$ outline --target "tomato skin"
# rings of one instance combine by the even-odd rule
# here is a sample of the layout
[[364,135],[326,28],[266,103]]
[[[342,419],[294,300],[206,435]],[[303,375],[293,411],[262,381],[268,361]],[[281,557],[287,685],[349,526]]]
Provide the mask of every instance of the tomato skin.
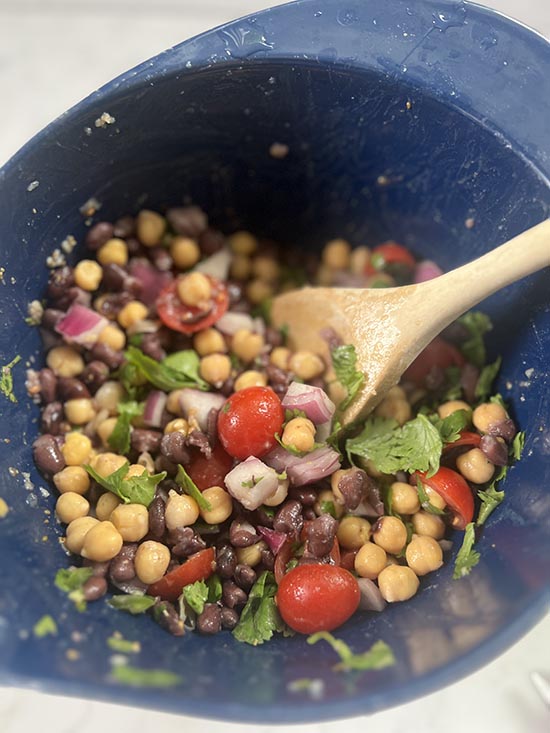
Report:
[[474,502],[472,492],[466,480],[457,472],[447,467],[440,467],[438,471],[431,477],[427,477],[425,473],[417,472],[414,475],[419,477],[423,483],[431,488],[441,496],[454,513],[454,517],[452,523],[454,528],[462,530],[473,520],[474,510]]
[[207,276],[212,287],[212,308],[202,318],[200,309],[186,305],[181,301],[177,294],[178,279],[174,280],[161,291],[156,300],[156,306],[159,317],[165,326],[171,329],[188,335],[212,326],[227,310],[229,305],[229,298],[228,291],[224,283],[211,276]]
[[426,347],[410,365],[402,376],[404,380],[412,382],[418,386],[423,386],[426,378],[434,366],[445,369],[451,366],[463,366],[465,363],[465,359],[457,348],[440,337],[436,337],[433,341],[429,343]]
[[283,619],[288,626],[299,633],[309,634],[321,631],[330,631],[340,626],[352,616],[359,606],[360,592],[356,579],[349,571],[333,565],[319,564],[297,566],[285,574],[280,583],[276,597],[277,605]]
[[253,456],[260,458],[265,455],[277,445],[275,434],[281,433],[284,420],[284,410],[278,397],[272,389],[268,387],[255,386],[243,389],[230,396],[221,409],[218,416],[218,433],[220,441],[228,454],[240,460]]
[[479,447],[481,442],[481,435],[477,433],[466,431],[461,431],[459,439],[453,442],[448,443],[444,445],[443,451],[445,452],[456,447],[462,446]]
[[213,548],[207,548],[192,555],[181,565],[171,571],[158,581],[148,586],[147,593],[152,596],[158,596],[163,599],[174,602],[181,594],[183,587],[199,580],[205,580],[214,572],[215,566],[215,552]]
[[415,259],[406,247],[403,246],[392,240],[389,240],[377,246],[372,250],[372,254],[383,258],[385,265],[392,264],[400,264],[405,265],[411,269],[414,269],[416,265]]
[[225,452],[222,446],[218,444],[213,450],[210,458],[208,458],[201,452],[197,451],[189,466],[186,467],[187,472],[198,488],[202,491],[213,486],[224,486],[223,481],[225,477],[233,467],[233,458]]

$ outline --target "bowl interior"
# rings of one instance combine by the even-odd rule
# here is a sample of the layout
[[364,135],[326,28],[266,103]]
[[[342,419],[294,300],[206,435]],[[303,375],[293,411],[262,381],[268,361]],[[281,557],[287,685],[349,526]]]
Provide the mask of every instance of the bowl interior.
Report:
[[[5,169],[0,178],[0,233],[3,238],[0,351],[2,365],[21,355],[13,370],[17,404],[2,400],[0,495],[12,510],[0,524],[4,593],[0,595],[0,680],[101,697],[228,719],[289,722],[371,711],[441,685],[480,665],[542,612],[542,598],[548,591],[549,525],[550,497],[544,488],[550,478],[550,434],[548,430],[548,358],[550,350],[549,274],[543,271],[493,297],[482,306],[494,319],[489,352],[504,356],[498,386],[528,439],[523,459],[506,480],[507,501],[489,521],[479,544],[481,563],[469,577],[454,582],[449,564],[421,582],[422,592],[411,602],[392,606],[381,615],[358,616],[337,633],[359,652],[381,638],[390,644],[398,660],[395,667],[348,677],[333,672],[334,654],[322,644],[307,647],[304,638],[279,639],[256,649],[235,642],[227,632],[212,638],[173,639],[149,620],[122,615],[99,602],[80,615],[53,585],[54,573],[68,561],[57,539],[63,533],[53,517],[54,495],[32,464],[30,445],[37,433],[38,409],[25,398],[24,366],[42,364],[38,332],[24,323],[29,300],[41,297],[47,278],[46,257],[71,233],[80,244],[91,221],[78,210],[92,197],[102,206],[92,221],[190,200],[202,206],[224,230],[245,227],[294,247],[317,249],[332,236],[344,236],[355,244],[374,244],[392,237],[447,269],[462,264],[549,215],[550,187],[536,165],[493,129],[427,91],[377,70],[355,69],[329,58],[315,61],[249,59],[198,70],[180,68],[157,79],[108,89],[100,99],[80,106],[48,130]],[[115,629],[143,644],[135,665],[171,670],[183,676],[183,686],[168,690],[128,690],[110,682],[111,659],[106,639]],[[60,636],[35,639],[29,630],[44,613],[58,619]],[[292,685],[298,679],[321,680],[325,691],[317,701]],[[273,142],[289,146],[282,159],[269,154]],[[104,111],[116,120],[103,128],[93,124]],[[79,651],[76,660],[67,656],[69,648]],[[83,254],[80,245],[70,259]]]

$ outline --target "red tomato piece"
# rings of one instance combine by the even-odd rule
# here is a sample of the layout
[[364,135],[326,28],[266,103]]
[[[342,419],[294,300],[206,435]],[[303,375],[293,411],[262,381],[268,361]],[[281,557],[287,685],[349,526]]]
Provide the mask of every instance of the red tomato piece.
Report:
[[225,477],[233,467],[233,458],[225,452],[222,446],[218,444],[213,450],[210,458],[208,458],[201,452],[197,451],[189,466],[186,467],[187,472],[198,488],[202,491],[213,486],[224,486],[223,482]]
[[[406,247],[397,243],[393,240],[389,240],[379,245],[372,250],[373,259],[381,258],[384,265],[395,264],[401,264],[413,269],[416,267],[416,260]],[[382,269],[380,266],[375,269]]]
[[425,379],[434,366],[445,369],[451,366],[461,366],[465,364],[465,359],[457,348],[440,337],[436,337],[433,341],[429,343],[421,353],[411,364],[403,374],[403,379],[414,383],[419,386],[423,385]]
[[260,458],[265,455],[277,445],[275,434],[281,433],[284,420],[284,410],[278,397],[271,388],[256,386],[240,390],[229,397],[219,412],[218,421],[218,432],[220,440],[225,450],[233,457],[242,461],[251,456]]
[[456,447],[463,446],[479,447],[481,440],[481,435],[477,433],[466,431],[461,431],[459,439],[453,442],[447,443],[442,450],[447,451]]
[[177,291],[178,278],[174,280],[161,291],[156,301],[157,313],[164,324],[172,330],[187,334],[191,334],[212,326],[227,310],[229,305],[229,296],[225,284],[212,276],[208,276],[212,289],[212,293],[207,310],[184,304],[178,296]]
[[349,571],[334,565],[312,564],[298,566],[286,573],[280,582],[276,597],[278,608],[284,621],[295,631],[306,634],[322,631],[330,631],[340,626],[352,616],[359,606],[360,592],[356,579]]
[[215,566],[215,552],[213,548],[207,548],[192,555],[181,565],[171,571],[158,581],[148,586],[147,593],[152,596],[158,596],[164,600],[175,602],[181,594],[183,587],[200,580],[205,580],[214,572]]
[[440,467],[438,471],[431,477],[427,477],[425,473],[419,472],[414,473],[421,479],[423,484],[427,485],[435,491],[442,497],[453,512],[454,516],[452,524],[457,529],[464,529],[468,523],[472,521],[474,512],[474,502],[472,492],[467,482],[460,474],[453,470],[446,467]]

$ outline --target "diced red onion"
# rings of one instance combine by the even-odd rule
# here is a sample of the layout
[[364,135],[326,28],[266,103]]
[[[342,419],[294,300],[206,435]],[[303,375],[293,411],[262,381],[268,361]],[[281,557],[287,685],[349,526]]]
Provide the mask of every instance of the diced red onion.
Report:
[[161,271],[144,258],[136,258],[131,260],[129,267],[129,273],[141,283],[142,288],[140,296],[140,300],[147,305],[152,305],[155,301],[163,288],[167,286],[173,279],[173,275],[169,272],[165,272]]
[[309,484],[327,477],[340,468],[340,457],[338,452],[327,446],[315,450],[301,457],[291,454],[281,446],[279,446],[264,457],[265,462],[279,473],[286,471],[291,486],[301,486]]
[[181,390],[180,399],[180,404],[185,416],[188,420],[192,415],[196,420],[200,428],[204,432],[207,430],[208,422],[208,416],[211,409],[220,410],[227,398],[220,394],[205,392],[190,388],[185,388]]
[[289,386],[282,400],[282,406],[290,410],[297,409],[302,410],[306,415],[314,424],[319,425],[331,420],[336,408],[334,404],[327,395],[321,388],[310,385],[297,382],[292,382]]
[[332,419],[318,425],[315,434],[315,441],[318,443],[324,443],[327,439],[331,433],[332,425]]
[[257,528],[258,532],[262,535],[268,545],[274,556],[276,556],[287,539],[287,535],[285,534],[263,526],[258,526]]
[[222,333],[231,336],[241,329],[252,331],[254,327],[254,321],[250,314],[233,311],[228,311],[221,316],[216,323],[216,329]]
[[229,493],[243,505],[247,510],[255,510],[260,506],[277,491],[279,482],[276,471],[254,456],[251,456],[244,461],[240,463],[226,475],[224,481]]
[[373,581],[367,578],[358,578],[357,581],[360,591],[360,598],[359,609],[365,611],[374,611],[379,612],[383,611],[386,605],[386,602],[382,596],[378,587]]
[[194,271],[209,275],[222,281],[228,280],[229,270],[232,258],[232,255],[228,248],[222,248],[222,249],[200,262],[194,269]]
[[146,400],[143,415],[143,422],[150,427],[161,427],[163,413],[167,400],[167,395],[163,391],[157,390],[153,390],[149,394]]
[[443,272],[439,266],[434,262],[430,260],[424,260],[417,264],[414,273],[414,283],[421,283],[436,278],[443,274]]
[[78,344],[88,348],[92,347],[97,341],[98,336],[108,323],[107,319],[100,315],[95,311],[85,306],[76,303],[71,305],[64,317],[55,325],[55,331],[63,336],[68,342]]

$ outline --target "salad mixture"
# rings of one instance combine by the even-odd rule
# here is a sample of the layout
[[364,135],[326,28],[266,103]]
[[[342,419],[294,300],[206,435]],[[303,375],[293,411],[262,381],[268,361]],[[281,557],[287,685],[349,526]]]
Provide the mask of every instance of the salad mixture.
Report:
[[59,570],[54,582],[80,609],[108,594],[109,605],[130,613],[147,613],[175,636],[190,627],[205,635],[229,629],[238,640],[258,645],[276,632],[309,634],[334,630],[359,610],[381,612],[388,603],[407,601],[417,593],[423,577],[443,565],[453,530],[464,531],[463,544],[455,559],[455,578],[467,574],[480,558],[474,547],[476,532],[505,495],[497,486],[523,442],[500,397],[490,395],[500,361],[487,365],[483,335],[491,327],[486,315],[469,312],[429,345],[367,420],[344,433],[338,418],[364,384],[364,375],[356,370],[354,348],[329,331],[325,334],[331,357],[328,362],[310,351],[289,348],[284,331],[269,325],[269,302],[276,293],[308,282],[363,287],[382,287],[434,278],[442,271],[431,261],[418,262],[405,247],[390,241],[371,249],[338,239],[328,242],[318,258],[286,251],[243,230],[224,237],[197,206],[170,208],[164,216],[151,210],[92,226],[85,241],[90,255],[73,266],[54,260],[44,303],[32,303],[32,318],[43,330],[47,366],[28,373],[27,389],[41,405],[41,434],[33,445],[35,463],[57,489],[56,515],[65,526],[64,546],[73,566]]

